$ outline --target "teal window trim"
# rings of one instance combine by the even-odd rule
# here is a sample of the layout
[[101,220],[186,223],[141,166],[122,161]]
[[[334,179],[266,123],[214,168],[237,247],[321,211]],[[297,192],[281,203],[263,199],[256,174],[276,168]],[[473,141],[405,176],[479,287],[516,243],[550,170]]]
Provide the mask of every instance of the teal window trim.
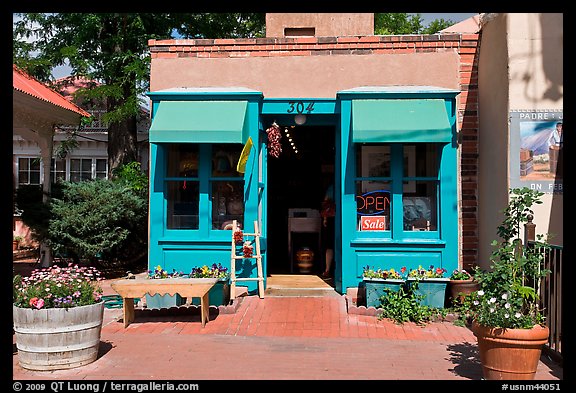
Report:
[[[442,186],[441,171],[439,167],[436,176],[404,176],[404,143],[390,143],[391,165],[391,176],[387,177],[376,177],[354,176],[353,183],[364,180],[381,181],[389,181],[391,197],[390,230],[379,232],[354,230],[351,240],[351,245],[360,244],[364,242],[371,242],[381,244],[389,244],[420,243],[425,241],[440,244],[444,243],[440,240],[441,232],[441,217],[442,215],[440,201]],[[436,203],[434,207],[437,213],[437,226],[435,230],[427,231],[410,231],[404,230],[403,223],[404,208],[403,204],[404,190],[404,181],[428,181],[436,183]],[[353,143],[351,148],[353,156],[351,160],[352,166],[352,173],[357,174],[357,169],[356,165],[357,159],[357,144]],[[442,160],[442,150],[447,143],[434,143],[438,148],[439,159]]]
[[[164,201],[163,208],[163,222],[164,234],[158,238],[158,242],[200,242],[208,240],[213,241],[230,241],[230,231],[224,230],[217,230],[212,228],[212,215],[213,207],[211,198],[213,182],[225,181],[244,182],[244,190],[246,187],[244,176],[236,177],[212,176],[212,165],[211,167],[213,147],[219,144],[200,143],[198,156],[199,168],[197,177],[167,177],[163,178]],[[166,224],[168,207],[168,201],[166,195],[168,188],[168,182],[185,180],[190,181],[198,181],[199,185],[199,229],[186,229],[166,228]],[[158,148],[164,152],[158,156],[165,157],[169,145],[160,143]]]

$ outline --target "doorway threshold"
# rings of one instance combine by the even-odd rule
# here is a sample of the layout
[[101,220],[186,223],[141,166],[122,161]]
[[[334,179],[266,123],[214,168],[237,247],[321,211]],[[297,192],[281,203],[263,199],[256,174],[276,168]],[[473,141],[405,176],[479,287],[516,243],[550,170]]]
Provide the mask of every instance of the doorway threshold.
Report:
[[267,277],[267,283],[265,292],[265,296],[283,296],[308,297],[342,296],[334,290],[334,288],[317,275],[287,274],[273,274]]

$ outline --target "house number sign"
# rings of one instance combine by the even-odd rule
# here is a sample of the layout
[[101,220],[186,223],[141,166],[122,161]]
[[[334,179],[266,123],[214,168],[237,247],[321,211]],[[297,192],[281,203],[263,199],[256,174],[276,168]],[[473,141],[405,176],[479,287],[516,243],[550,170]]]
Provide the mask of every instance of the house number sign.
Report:
[[314,102],[304,103],[306,102],[300,101],[290,101],[292,102],[288,102],[288,106],[287,113],[296,113],[301,114],[305,112],[305,113],[309,113],[313,112],[314,108]]

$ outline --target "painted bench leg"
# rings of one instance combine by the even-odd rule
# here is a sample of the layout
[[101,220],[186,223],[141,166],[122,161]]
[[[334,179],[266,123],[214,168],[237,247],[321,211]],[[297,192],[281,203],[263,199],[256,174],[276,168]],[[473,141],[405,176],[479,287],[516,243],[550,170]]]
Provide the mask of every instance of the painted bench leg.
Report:
[[134,321],[135,317],[134,306],[134,299],[132,298],[123,298],[123,311],[124,327],[126,328],[130,323]]
[[201,299],[201,319],[202,327],[204,327],[209,318],[209,296],[208,292],[202,296]]

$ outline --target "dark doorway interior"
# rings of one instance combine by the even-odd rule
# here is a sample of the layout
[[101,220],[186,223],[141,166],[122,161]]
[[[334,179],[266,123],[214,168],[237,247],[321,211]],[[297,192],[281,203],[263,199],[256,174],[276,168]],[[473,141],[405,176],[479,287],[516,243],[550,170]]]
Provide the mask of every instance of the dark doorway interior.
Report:
[[[284,126],[280,125],[282,132],[282,153],[279,158],[268,157],[268,193],[267,268],[269,274],[300,274],[299,270],[295,263],[297,251],[307,246],[314,252],[313,266],[309,274],[320,274],[324,268],[324,245],[318,244],[319,240],[318,235],[314,233],[292,233],[292,243],[293,257],[290,261],[288,242],[288,223],[289,209],[315,209],[319,211],[327,186],[334,183],[335,147],[335,126]],[[293,148],[290,142],[289,137],[294,144]]]

